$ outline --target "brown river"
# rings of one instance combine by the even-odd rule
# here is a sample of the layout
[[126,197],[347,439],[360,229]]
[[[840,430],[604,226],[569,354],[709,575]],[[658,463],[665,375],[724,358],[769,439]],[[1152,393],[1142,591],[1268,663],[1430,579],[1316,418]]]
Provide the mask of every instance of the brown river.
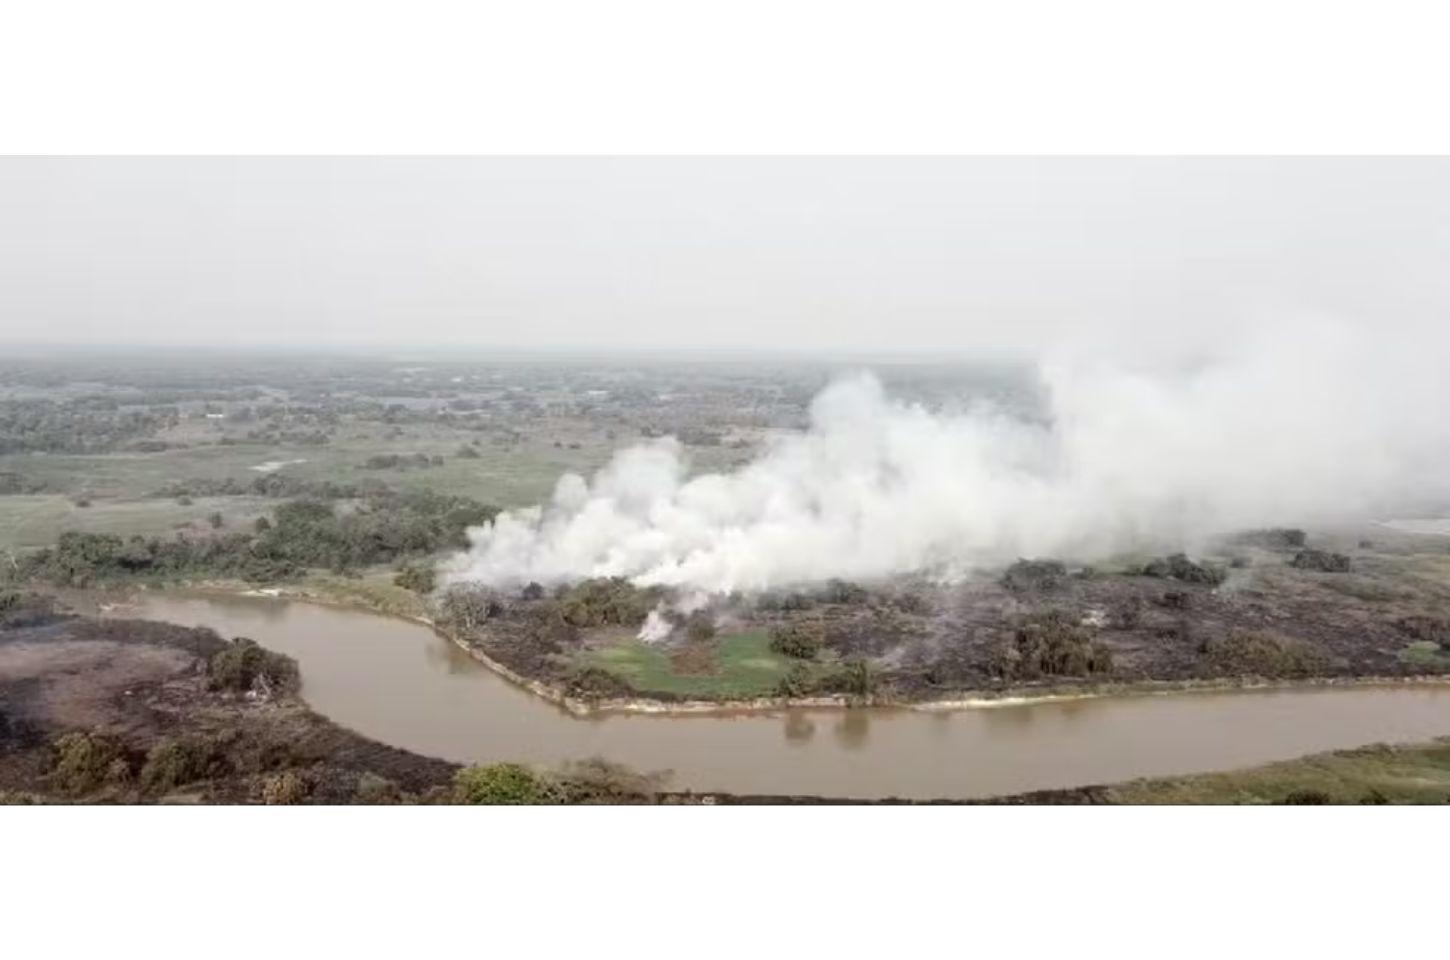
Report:
[[547,766],[596,755],[644,771],[672,770],[670,787],[749,793],[861,797],[966,798],[1245,766],[1322,750],[1450,735],[1450,687],[1384,687],[1136,696],[934,711],[886,708],[670,716],[617,714],[580,719],[506,681],[424,626],[363,612],[266,598],[207,598],[141,594],[121,615],[211,627],[226,637],[245,635],[299,660],[305,698],[318,712],[368,737],[417,752],[463,762],[513,760]]

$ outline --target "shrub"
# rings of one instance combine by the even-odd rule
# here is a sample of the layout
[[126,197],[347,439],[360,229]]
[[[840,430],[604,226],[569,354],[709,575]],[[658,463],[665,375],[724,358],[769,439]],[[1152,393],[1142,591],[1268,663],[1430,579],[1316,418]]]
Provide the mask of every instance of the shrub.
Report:
[[571,674],[565,686],[565,691],[568,696],[584,700],[597,700],[630,696],[633,692],[632,688],[622,679],[604,669],[597,667],[584,667]]
[[467,767],[457,772],[454,779],[455,795],[460,803],[482,805],[524,805],[557,802],[554,788],[527,767],[514,763],[495,763]]
[[713,638],[716,633],[716,629],[713,617],[704,610],[700,610],[692,613],[687,616],[684,623],[684,632],[687,640],[692,643],[703,643]]
[[635,627],[642,623],[655,602],[656,591],[640,589],[621,577],[587,579],[566,590],[560,598],[561,609],[564,620],[571,625],[584,628],[612,625]]
[[291,658],[265,649],[249,638],[237,637],[224,649],[212,656],[208,664],[209,685],[211,689],[239,692],[258,690],[266,694],[294,692],[300,684],[297,663]]
[[1333,802],[1329,794],[1321,790],[1311,789],[1298,789],[1286,794],[1281,802],[1288,805],[1327,805]]
[[106,770],[105,777],[106,782],[121,785],[129,783],[132,776],[131,764],[123,757],[118,756],[110,762]]
[[1113,668],[1111,651],[1104,645],[1094,641],[1092,630],[1065,611],[1051,610],[1027,615],[1020,619],[1013,632],[1011,644],[998,650],[992,666],[994,672],[1007,679],[1032,680],[1044,676],[1080,676],[1109,673]]
[[1348,573],[1351,565],[1349,556],[1342,554],[1310,548],[1299,551],[1291,561],[1290,565],[1296,568],[1323,572]]
[[310,792],[310,785],[302,775],[295,771],[288,770],[269,776],[263,781],[261,794],[263,803],[269,805],[293,805],[302,803]]
[[394,804],[399,802],[402,798],[400,789],[393,781],[371,772],[364,772],[359,776],[353,800],[358,804],[375,805]]
[[824,626],[816,621],[799,623],[792,623],[776,627],[771,631],[769,644],[770,649],[785,656],[807,661],[816,657],[824,643]]
[[1143,567],[1142,574],[1152,577],[1177,579],[1184,582],[1216,585],[1223,582],[1226,577],[1226,572],[1218,567],[1192,562],[1183,552],[1155,559]]
[[820,681],[819,688],[862,698],[870,696],[875,686],[875,679],[868,662],[862,659],[853,659],[845,662],[840,670],[828,675]]
[[224,771],[224,764],[213,742],[201,736],[184,736],[162,741],[149,752],[140,776],[142,788],[150,792],[164,793],[191,782],[207,779]]
[[1439,667],[1444,664],[1439,645],[1431,641],[1422,640],[1409,643],[1406,647],[1399,651],[1397,655],[1402,662],[1419,667]]
[[1226,674],[1272,678],[1301,677],[1320,672],[1328,666],[1328,657],[1315,648],[1301,641],[1261,632],[1236,632],[1221,640],[1206,644],[1203,652],[1210,663],[1220,671]]
[[520,595],[521,599],[527,601],[536,601],[544,598],[545,594],[545,589],[541,584],[535,581],[532,581],[522,588]]
[[778,684],[775,693],[780,697],[795,699],[807,696],[813,691],[814,685],[811,670],[802,663],[794,663]]
[[[1420,615],[1413,615],[1399,619],[1396,624],[1400,629],[1416,640],[1431,643],[1443,648],[1450,648],[1450,619]],[[1,610],[4,603],[0,603]]]
[[506,610],[493,592],[479,584],[453,584],[444,591],[439,601],[440,619],[448,625],[465,632],[474,632],[490,619],[502,615]]
[[436,587],[436,574],[434,568],[429,565],[420,563],[403,565],[394,575],[393,582],[398,586],[420,594],[430,594]]
[[1067,571],[1064,564],[1055,560],[1034,560],[1020,559],[1006,569],[1001,579],[1002,586],[1015,592],[1041,591],[1053,589],[1060,585],[1067,577]]
[[[118,772],[111,769],[113,762],[119,760],[125,767],[125,761],[120,759],[118,747],[108,739],[91,733],[73,732],[57,737],[52,746],[53,757],[49,777],[52,784],[62,793],[72,796],[80,796],[96,789]],[[129,766],[125,771],[129,777]]]
[[821,599],[828,603],[843,604],[855,604],[864,603],[869,597],[869,592],[864,588],[854,583],[839,579],[830,579],[820,592]]
[[622,765],[596,757],[564,765],[556,779],[557,802],[573,804],[608,803],[649,801],[660,791],[667,774],[642,774]]

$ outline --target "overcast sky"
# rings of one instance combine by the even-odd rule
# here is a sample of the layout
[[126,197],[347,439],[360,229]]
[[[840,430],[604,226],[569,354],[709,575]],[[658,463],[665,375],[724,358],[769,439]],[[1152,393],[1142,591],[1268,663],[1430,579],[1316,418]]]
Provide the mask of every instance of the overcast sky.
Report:
[[1038,351],[1045,343],[1096,342],[1138,348],[1211,341],[1224,330],[1280,313],[1329,315],[1390,330],[1443,328],[1450,296],[1450,161],[1368,159],[1183,160],[487,159],[12,159],[0,161],[0,342],[11,344],[170,344],[313,348],[344,347],[789,351],[987,355]]

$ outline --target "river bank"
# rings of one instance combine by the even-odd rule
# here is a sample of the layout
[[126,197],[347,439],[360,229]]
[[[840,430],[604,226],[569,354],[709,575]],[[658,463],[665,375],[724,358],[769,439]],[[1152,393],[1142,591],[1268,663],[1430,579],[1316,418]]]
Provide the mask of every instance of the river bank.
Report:
[[951,711],[1145,696],[1418,686],[1450,686],[1450,674],[1439,673],[1280,678],[1249,676],[1205,678],[1076,681],[941,692],[917,699],[888,694],[789,697],[780,696],[739,699],[664,699],[650,696],[572,697],[564,684],[527,676],[495,658],[483,647],[428,615],[428,606],[419,595],[380,582],[333,577],[317,577],[301,584],[260,588],[243,582],[226,580],[199,581],[158,588],[143,585],[102,591],[55,591],[73,602],[89,594],[98,597],[97,610],[120,603],[131,590],[166,595],[209,597],[241,597],[305,603],[399,619],[426,627],[508,682],[578,717],[623,714],[670,716],[724,715],[822,709],[887,708],[926,711]]
[[1412,741],[1450,733],[1450,687],[1433,683],[1348,684],[1183,692],[1167,695],[994,701],[990,708],[937,710],[882,705],[863,710],[828,707],[723,711],[716,706],[694,713],[590,712],[581,716],[511,681],[423,623],[316,603],[224,595],[185,598],[169,592],[133,592],[129,609],[109,614],[213,628],[223,636],[247,636],[298,660],[305,698],[319,713],[366,736],[413,752],[465,764],[507,760],[550,768],[596,756],[641,772],[669,771],[671,790],[759,796],[792,795],[863,799],[969,799],[1244,766],[1368,743]]
[[[366,804],[470,802],[459,764],[388,746],[341,727],[285,687],[230,686],[219,681],[216,656],[232,646],[212,631],[140,620],[105,620],[22,611],[0,626],[0,803],[261,803]],[[1098,804],[1284,803],[1443,803],[1450,799],[1450,737],[1425,742],[1352,748],[1224,772],[1135,779],[1123,782],[971,797],[950,795],[853,797],[848,794],[678,789],[663,778],[602,760],[501,770],[534,786],[533,802],[681,805],[896,803]]]

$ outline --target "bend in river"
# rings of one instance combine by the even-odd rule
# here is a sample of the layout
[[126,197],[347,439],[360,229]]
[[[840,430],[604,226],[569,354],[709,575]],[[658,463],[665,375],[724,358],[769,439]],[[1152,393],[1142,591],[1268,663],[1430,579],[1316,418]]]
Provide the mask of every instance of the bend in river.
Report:
[[511,760],[547,766],[597,756],[643,771],[673,770],[670,787],[752,794],[791,794],[848,797],[970,798],[1236,767],[1375,742],[1413,741],[1450,733],[1450,687],[1369,687],[1120,697],[939,711],[884,708],[697,715],[613,714],[579,718],[511,684],[423,625],[358,611],[266,598],[142,595],[112,614],[214,628],[225,637],[246,636],[299,660],[305,699],[315,710],[368,737],[413,751],[465,763]]

